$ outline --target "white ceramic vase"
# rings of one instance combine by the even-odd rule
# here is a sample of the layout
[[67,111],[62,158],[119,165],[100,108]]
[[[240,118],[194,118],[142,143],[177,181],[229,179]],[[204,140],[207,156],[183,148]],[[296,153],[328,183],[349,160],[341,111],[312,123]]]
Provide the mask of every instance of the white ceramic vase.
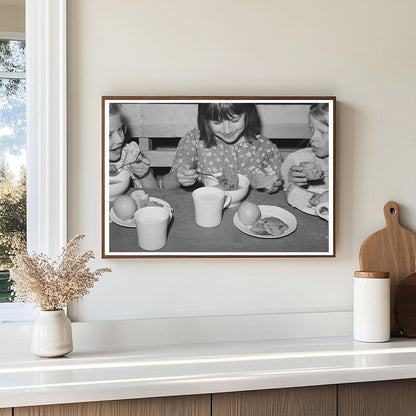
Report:
[[34,323],[32,336],[31,351],[32,353],[41,357],[59,357],[69,353],[73,350],[71,322],[62,309],[57,311],[40,311],[37,319]]

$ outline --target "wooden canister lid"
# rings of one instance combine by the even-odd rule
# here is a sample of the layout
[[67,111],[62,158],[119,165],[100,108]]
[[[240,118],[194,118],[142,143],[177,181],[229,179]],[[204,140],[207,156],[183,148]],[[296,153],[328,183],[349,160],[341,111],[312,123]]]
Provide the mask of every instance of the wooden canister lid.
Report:
[[381,278],[386,279],[384,278],[389,278],[389,272],[371,271],[372,272],[362,271],[355,271],[354,273],[354,277],[361,278]]

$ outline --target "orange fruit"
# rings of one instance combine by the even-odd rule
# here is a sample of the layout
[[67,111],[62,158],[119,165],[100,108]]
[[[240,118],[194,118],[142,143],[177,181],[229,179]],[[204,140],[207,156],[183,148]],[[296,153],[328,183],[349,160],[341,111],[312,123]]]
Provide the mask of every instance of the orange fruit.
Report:
[[245,226],[250,226],[255,222],[261,217],[261,213],[259,207],[255,204],[251,202],[247,201],[243,201],[240,205],[238,209],[238,217],[242,224],[247,225]]
[[137,205],[133,198],[127,195],[122,195],[117,197],[114,201],[113,206],[114,211],[118,218],[125,220],[130,220],[133,216],[137,209]]

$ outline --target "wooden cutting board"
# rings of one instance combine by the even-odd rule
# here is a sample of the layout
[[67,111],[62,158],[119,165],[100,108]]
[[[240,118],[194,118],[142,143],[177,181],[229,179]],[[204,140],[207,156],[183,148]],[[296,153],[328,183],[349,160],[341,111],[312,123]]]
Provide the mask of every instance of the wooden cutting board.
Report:
[[399,222],[399,208],[397,202],[391,201],[385,204],[384,209],[384,214],[386,222],[386,228],[376,232],[368,237],[363,243],[361,247],[359,256],[360,268],[363,271],[378,271],[390,273],[391,289],[390,298],[391,296],[391,336],[397,336],[401,334],[394,318],[394,303],[397,286],[401,280],[416,270],[416,234],[402,227]]

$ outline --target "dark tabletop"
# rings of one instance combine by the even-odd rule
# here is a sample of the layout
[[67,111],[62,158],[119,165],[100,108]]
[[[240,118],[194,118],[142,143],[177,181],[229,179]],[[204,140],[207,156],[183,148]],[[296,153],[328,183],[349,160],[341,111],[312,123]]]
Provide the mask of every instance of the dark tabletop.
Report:
[[[257,238],[247,235],[235,227],[233,223],[233,218],[239,207],[224,209],[222,223],[218,227],[210,228],[204,228],[197,225],[194,218],[194,211],[191,191],[183,189],[174,190],[158,189],[145,190],[150,196],[159,198],[169,203],[173,209],[173,218],[169,226],[167,244],[164,248],[158,250],[161,254],[171,252],[187,254],[196,253],[226,253],[235,254],[242,253],[255,255],[262,252],[270,254],[275,253],[320,253],[324,254],[328,252],[328,222],[318,217],[304,213],[290,206],[286,201],[285,193],[281,191],[273,195],[251,189],[246,199],[259,205],[271,205],[283,208],[295,215],[298,224],[296,230],[291,234],[282,238],[268,239]],[[109,226],[110,248],[110,253],[121,252],[130,255],[136,252],[146,252],[138,246],[136,229],[123,227],[111,222]]]

